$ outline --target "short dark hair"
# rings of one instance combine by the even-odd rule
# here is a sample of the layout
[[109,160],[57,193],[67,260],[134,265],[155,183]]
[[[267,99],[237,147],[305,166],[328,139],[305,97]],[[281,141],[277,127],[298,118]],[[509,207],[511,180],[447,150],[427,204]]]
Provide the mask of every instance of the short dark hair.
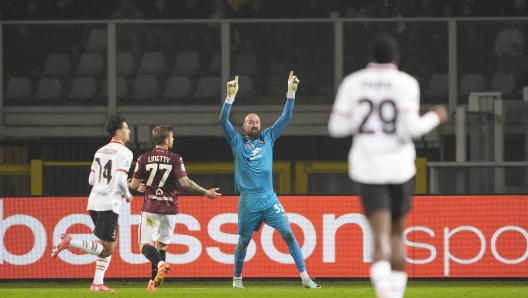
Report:
[[123,127],[123,123],[127,122],[126,121],[124,118],[117,116],[113,117],[111,117],[105,127],[107,132],[113,137],[116,135],[116,131],[122,129]]
[[168,125],[160,125],[155,127],[152,131],[152,138],[155,145],[159,145],[163,144],[165,139],[169,138],[171,132],[172,134],[173,130],[172,126]]
[[374,62],[384,64],[394,62],[398,62],[400,56],[398,44],[395,38],[388,34],[383,33],[374,38],[371,44],[371,57]]

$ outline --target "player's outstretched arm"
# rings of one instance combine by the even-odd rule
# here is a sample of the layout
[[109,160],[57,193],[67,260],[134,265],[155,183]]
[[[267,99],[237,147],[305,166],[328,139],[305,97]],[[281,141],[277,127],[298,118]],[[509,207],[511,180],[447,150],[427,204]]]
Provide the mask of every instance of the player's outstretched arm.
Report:
[[227,97],[223,106],[220,114],[219,121],[222,127],[222,129],[228,141],[230,141],[236,136],[236,132],[229,120],[229,114],[237,92],[239,88],[238,81],[238,76],[235,76],[235,80],[227,82]]
[[299,83],[299,79],[295,76],[292,70],[289,75],[288,82],[288,91],[286,95],[287,99],[285,106],[281,115],[276,121],[270,128],[276,138],[278,138],[292,116],[295,96],[295,91],[296,93]]
[[402,124],[404,129],[411,137],[416,138],[420,137],[428,133],[432,130],[438,125],[446,123],[448,120],[448,113],[446,107],[441,105],[436,105],[438,106],[433,106],[429,112],[420,117],[417,112],[408,112],[399,114],[400,120]]
[[214,188],[206,190],[202,187],[197,184],[186,176],[181,178],[178,181],[184,188],[194,193],[207,196],[210,199],[214,199],[221,195],[222,194],[215,192],[220,189],[218,188]]

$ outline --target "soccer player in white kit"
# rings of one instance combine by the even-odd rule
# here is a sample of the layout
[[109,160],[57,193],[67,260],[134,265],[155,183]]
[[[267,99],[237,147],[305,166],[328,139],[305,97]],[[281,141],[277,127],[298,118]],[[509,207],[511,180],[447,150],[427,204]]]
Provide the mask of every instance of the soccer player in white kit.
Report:
[[88,199],[88,204],[87,208],[94,223],[95,227],[93,231],[94,235],[98,237],[100,241],[89,241],[74,239],[68,234],[62,234],[60,242],[53,249],[51,256],[55,258],[60,251],[69,248],[76,248],[93,255],[97,255],[95,276],[91,287],[91,291],[107,291],[114,292],[114,290],[105,286],[103,282],[105,273],[111,260],[111,256],[117,244],[118,218],[123,197],[129,203],[132,199],[127,180],[128,172],[132,162],[133,154],[125,145],[130,139],[130,130],[124,118],[118,117],[111,117],[106,126],[106,130],[112,137],[110,143],[99,149],[95,154],[89,178],[89,184],[94,186]]
[[416,153],[412,139],[426,134],[440,124],[447,122],[448,116],[445,106],[435,106],[420,118],[419,113],[420,96],[418,82],[411,76],[398,70],[397,65],[399,54],[397,42],[392,36],[382,35],[374,40],[371,47],[371,61],[365,69],[352,73],[345,78],[339,87],[328,124],[329,134],[335,138],[353,135],[353,143],[348,157],[350,178],[359,184],[361,201],[373,234],[373,263],[370,270],[370,277],[378,298],[403,298],[407,282],[407,275],[404,270],[405,260],[404,245],[402,235],[405,224],[406,215],[410,208],[412,195],[415,189],[415,163]]

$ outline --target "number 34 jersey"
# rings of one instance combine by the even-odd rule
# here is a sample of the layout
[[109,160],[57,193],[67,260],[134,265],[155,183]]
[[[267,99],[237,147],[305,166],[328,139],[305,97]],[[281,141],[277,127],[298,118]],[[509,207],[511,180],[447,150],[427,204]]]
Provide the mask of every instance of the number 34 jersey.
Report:
[[[115,213],[119,214],[123,194],[121,192],[118,185],[117,173],[121,171],[127,174],[131,166],[133,154],[122,142],[112,140],[110,143],[100,148],[95,154],[93,162],[91,166],[91,171],[95,173],[95,182],[89,197],[87,210],[102,211],[107,211],[111,210]],[[126,181],[122,182],[126,185]]]
[[[396,184],[403,183],[416,174],[415,161],[416,155],[412,137],[404,130],[401,120],[408,113],[419,113],[419,99],[420,95],[418,82],[411,76],[398,70],[395,64],[380,64],[370,63],[365,69],[352,73],[344,79],[338,90],[332,112],[332,116],[341,120],[331,123],[336,131],[336,123],[343,129],[348,129],[348,135],[353,134],[353,143],[348,157],[350,178],[358,182],[372,184]],[[328,129],[332,130],[331,124]]]
[[180,178],[188,176],[181,156],[172,152],[167,149],[160,148],[156,148],[151,151],[145,153],[140,156],[137,161],[133,178],[141,180],[145,183],[146,189],[144,195],[144,201],[142,211],[159,214],[178,214],[178,206],[177,185]]

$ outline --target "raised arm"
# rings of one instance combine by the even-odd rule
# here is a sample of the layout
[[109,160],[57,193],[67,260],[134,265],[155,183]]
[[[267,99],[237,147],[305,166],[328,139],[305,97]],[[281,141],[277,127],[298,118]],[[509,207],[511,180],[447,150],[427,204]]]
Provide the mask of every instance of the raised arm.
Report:
[[285,127],[291,118],[292,117],[295,97],[295,93],[298,87],[299,81],[297,77],[293,75],[293,71],[291,71],[289,76],[288,83],[288,91],[286,95],[287,99],[285,106],[281,115],[276,121],[270,128],[275,138],[278,138]]
[[227,97],[221,111],[219,119],[222,129],[226,138],[230,142],[236,136],[236,132],[232,124],[230,123],[229,118],[230,111],[235,98],[237,92],[239,88],[238,85],[238,76],[236,76],[234,80],[227,83]]

